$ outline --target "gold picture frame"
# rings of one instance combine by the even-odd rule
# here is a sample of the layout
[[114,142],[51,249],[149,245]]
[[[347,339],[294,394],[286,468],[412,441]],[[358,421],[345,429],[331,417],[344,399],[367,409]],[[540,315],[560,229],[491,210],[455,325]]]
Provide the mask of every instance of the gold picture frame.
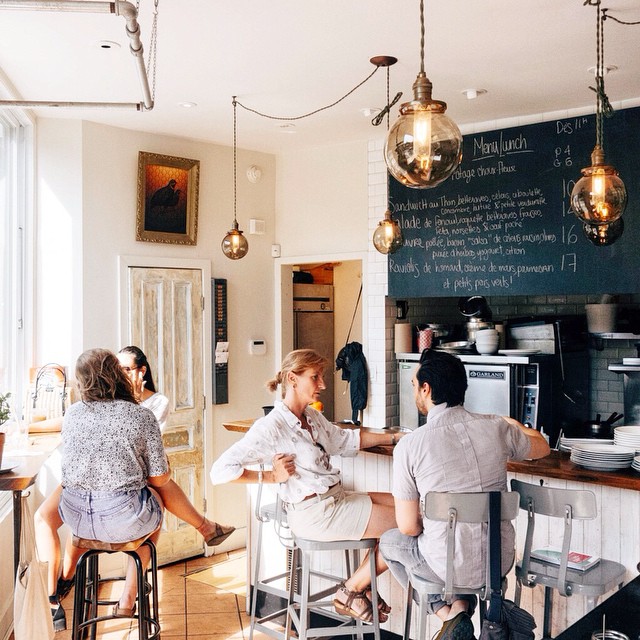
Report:
[[141,241],[176,244],[197,245],[197,234],[199,175],[200,161],[196,160],[140,151],[138,157],[136,240]]

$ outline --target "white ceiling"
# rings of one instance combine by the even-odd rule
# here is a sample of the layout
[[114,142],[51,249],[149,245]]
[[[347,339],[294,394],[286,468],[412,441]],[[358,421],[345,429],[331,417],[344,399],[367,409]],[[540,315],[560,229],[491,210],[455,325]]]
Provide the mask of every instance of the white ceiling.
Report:
[[[138,130],[227,144],[232,144],[232,95],[249,107],[271,115],[298,116],[334,102],[362,81],[374,68],[368,59],[377,55],[396,56],[399,61],[390,71],[391,96],[402,90],[402,102],[412,99],[411,86],[420,67],[419,0],[232,0],[159,0],[155,108],[144,113],[109,109],[38,109],[38,116],[77,118]],[[588,88],[595,83],[587,70],[596,63],[596,7],[583,5],[582,0],[426,0],[425,70],[433,85],[433,97],[448,102],[448,114],[460,125],[559,110],[594,108],[595,94]],[[142,95],[122,16],[94,13],[65,13],[6,9],[7,0],[0,0],[0,69],[16,90],[13,98],[29,100],[141,102]],[[384,106],[386,95],[386,70],[380,69],[368,82],[335,107],[296,122],[293,135],[283,132],[283,122],[263,118],[238,108],[238,146],[275,153],[296,148],[375,138],[381,134],[360,111]],[[606,77],[606,91],[612,103],[640,97],[640,26],[623,26],[609,19],[605,23],[605,64],[619,67]],[[602,0],[610,15],[626,21],[640,21],[639,0]],[[141,0],[140,19],[145,56],[149,49],[153,0]],[[470,101],[461,92],[469,88],[487,89],[487,94]],[[104,39],[121,43],[121,49],[102,50],[97,44]],[[198,103],[190,110],[178,105],[186,101]]]

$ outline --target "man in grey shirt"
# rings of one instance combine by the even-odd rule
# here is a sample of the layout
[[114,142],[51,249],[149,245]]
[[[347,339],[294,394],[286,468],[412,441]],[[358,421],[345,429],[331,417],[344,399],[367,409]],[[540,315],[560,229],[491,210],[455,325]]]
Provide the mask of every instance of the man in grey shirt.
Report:
[[[420,502],[428,492],[478,492],[507,490],[507,461],[540,458],[549,454],[548,442],[534,429],[528,429],[515,420],[494,415],[471,414],[463,406],[467,383],[465,368],[459,358],[443,352],[424,350],[413,379],[415,399],[419,411],[427,416],[427,423],[401,440],[394,451],[393,474],[393,492],[398,529],[389,530],[381,537],[380,550],[396,579],[406,588],[409,573],[433,580],[443,581],[446,559],[446,523],[423,520],[420,511]],[[454,560],[455,583],[475,587],[483,584],[486,564],[486,540],[480,524],[458,524],[460,536],[456,543],[460,552]],[[429,599],[429,612],[437,615],[445,623],[434,640],[473,640],[474,631],[471,619],[475,605],[475,596],[455,595],[451,604],[447,604],[438,593]],[[508,568],[513,564],[515,532],[510,522],[502,522],[502,568]]]

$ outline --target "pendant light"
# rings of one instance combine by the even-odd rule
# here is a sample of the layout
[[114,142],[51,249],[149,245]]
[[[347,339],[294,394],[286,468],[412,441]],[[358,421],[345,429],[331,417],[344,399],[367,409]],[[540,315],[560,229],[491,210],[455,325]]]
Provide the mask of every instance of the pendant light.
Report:
[[414,100],[401,105],[399,118],[392,127],[388,135],[384,151],[385,162],[391,175],[407,187],[416,188],[431,188],[446,180],[456,169],[462,158],[462,136],[458,127],[445,113],[447,106],[445,102],[432,99],[432,84],[426,76],[424,69],[424,0],[420,0],[421,43],[420,48],[421,65],[419,73],[413,85]]
[[[390,210],[386,209],[384,219],[379,222],[373,234],[373,243],[376,250],[384,255],[394,253],[401,248],[403,241],[401,230],[397,220],[393,219]],[[387,126],[387,132],[389,128],[390,93],[389,88],[389,67],[398,60],[394,57],[380,57],[370,59],[372,63],[387,66],[386,82],[386,105],[384,111],[386,116]],[[398,100],[401,94],[397,94],[393,102]]]
[[[603,111],[612,112],[609,102],[604,90],[604,38],[603,25],[604,19],[601,15],[600,0],[595,0],[597,12],[596,47],[597,51],[596,78],[596,88],[592,88],[596,93],[596,143],[591,155],[591,165],[581,170],[583,177],[576,182],[571,194],[571,206],[576,216],[586,225],[611,225],[623,215],[627,200],[626,187],[613,166],[605,164],[603,142]],[[594,242],[598,244],[610,244],[622,234],[622,226],[611,232],[611,239],[607,242]],[[593,242],[593,232],[585,228],[585,233]]]
[[239,228],[236,215],[237,211],[237,107],[236,96],[233,96],[233,180],[234,203],[233,205],[234,217],[232,227],[228,232],[222,241],[221,245],[224,255],[230,259],[235,260],[243,258],[247,253],[249,248],[247,240]]
[[377,251],[383,254],[390,254],[395,252],[402,247],[403,240],[401,230],[397,221],[391,217],[391,213],[388,209],[384,215],[384,219],[380,221],[373,235],[373,244]]

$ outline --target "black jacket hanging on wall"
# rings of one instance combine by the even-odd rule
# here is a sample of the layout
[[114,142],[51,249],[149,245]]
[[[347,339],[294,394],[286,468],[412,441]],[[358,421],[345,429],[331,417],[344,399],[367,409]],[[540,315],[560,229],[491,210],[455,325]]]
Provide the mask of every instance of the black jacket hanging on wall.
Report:
[[342,379],[348,381],[350,386],[350,395],[352,410],[352,421],[356,424],[360,424],[358,420],[358,413],[365,408],[367,404],[368,388],[368,377],[366,360],[362,350],[362,345],[357,342],[350,342],[341,349],[336,359],[336,370],[342,369]]

